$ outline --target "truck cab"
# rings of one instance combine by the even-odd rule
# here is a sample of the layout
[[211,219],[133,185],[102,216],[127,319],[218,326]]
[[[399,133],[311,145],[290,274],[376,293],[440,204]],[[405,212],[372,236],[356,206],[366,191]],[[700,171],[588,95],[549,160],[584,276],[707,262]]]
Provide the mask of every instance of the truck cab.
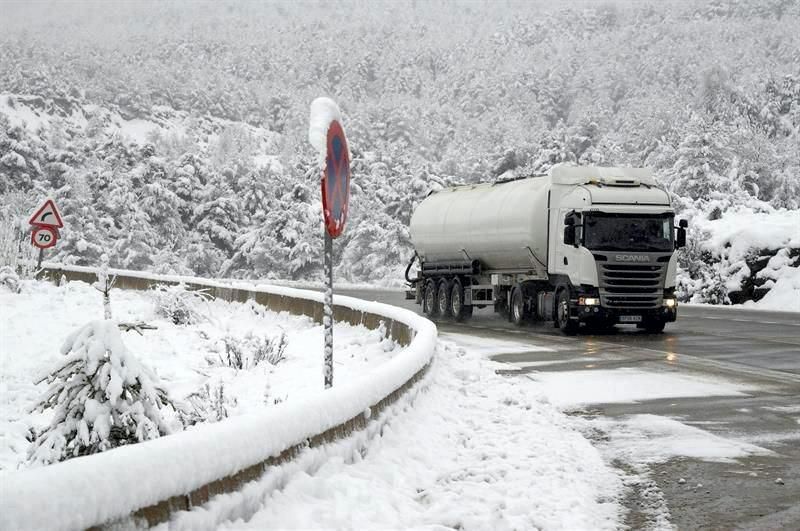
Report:
[[549,275],[561,280],[562,288],[569,291],[567,308],[562,308],[561,323],[568,327],[583,323],[600,326],[621,323],[632,323],[653,331],[659,331],[676,317],[675,281],[677,265],[675,250],[685,242],[685,227],[675,227],[674,213],[668,193],[657,187],[647,172],[619,171],[615,174],[580,179],[581,183],[554,184],[551,193],[550,224],[550,241],[557,242],[550,247]]

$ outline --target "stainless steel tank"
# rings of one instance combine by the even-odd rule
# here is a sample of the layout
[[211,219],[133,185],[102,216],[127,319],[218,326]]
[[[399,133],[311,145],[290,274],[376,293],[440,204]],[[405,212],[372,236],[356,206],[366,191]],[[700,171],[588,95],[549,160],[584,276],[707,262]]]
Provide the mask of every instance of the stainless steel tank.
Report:
[[531,251],[546,267],[547,245],[548,192],[550,188],[551,178],[547,176],[500,183],[462,186],[443,190],[430,195],[415,210],[410,223],[410,235],[416,251],[424,262],[462,262],[466,260],[479,260],[485,269],[510,270],[530,269],[532,260]]

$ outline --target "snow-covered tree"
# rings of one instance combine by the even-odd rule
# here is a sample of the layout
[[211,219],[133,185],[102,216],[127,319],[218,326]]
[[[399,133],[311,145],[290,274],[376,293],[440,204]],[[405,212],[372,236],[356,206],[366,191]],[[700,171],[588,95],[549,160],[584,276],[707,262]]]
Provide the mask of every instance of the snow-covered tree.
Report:
[[108,269],[109,261],[108,255],[104,253],[100,258],[101,263],[97,271],[97,281],[94,286],[103,296],[104,319],[109,321],[112,317],[110,298],[110,292],[114,284],[115,278],[110,277]]
[[45,465],[79,456],[101,452],[116,447],[153,439],[172,432],[171,424],[164,414],[175,407],[153,372],[139,362],[124,345],[116,321],[107,320],[91,322],[73,332],[62,345],[61,353],[65,356],[43,380],[49,386],[32,410],[40,412],[51,409],[54,415],[49,425],[35,437],[28,454],[30,463]]

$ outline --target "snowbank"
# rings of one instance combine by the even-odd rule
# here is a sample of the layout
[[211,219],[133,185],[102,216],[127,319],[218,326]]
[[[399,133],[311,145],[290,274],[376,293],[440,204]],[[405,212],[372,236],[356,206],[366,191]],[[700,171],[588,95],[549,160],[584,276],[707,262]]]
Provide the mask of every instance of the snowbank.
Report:
[[742,303],[750,307],[774,310],[800,311],[800,277],[798,273],[800,266],[800,210],[774,210],[766,205],[760,212],[743,206],[726,212],[718,219],[710,220],[701,215],[694,215],[690,229],[696,242],[694,246],[690,245],[689,270],[694,271],[690,278],[689,271],[679,271],[679,283],[690,296],[689,303]]
[[[205,424],[177,434],[91,456],[77,458],[51,466],[26,471],[0,474],[0,529],[75,529],[88,527],[126,516],[141,508],[151,506],[174,496],[183,496],[210,483],[262,462],[319,434],[359,416],[408,382],[431,361],[438,333],[433,323],[407,310],[347,297],[334,297],[335,304],[386,317],[411,328],[415,333],[412,341],[399,355],[363,376],[314,396],[278,405],[260,413],[243,415],[214,424]],[[189,277],[170,277],[125,271],[126,276],[164,282],[182,281],[222,288],[238,287],[252,294],[259,292],[321,302],[324,294],[283,287],[226,284]],[[91,268],[68,268],[85,272]]]
[[726,257],[732,262],[744,259],[751,250],[791,248],[800,248],[800,210],[779,210],[770,213],[756,212],[746,209],[733,212],[726,212],[720,219],[709,221],[701,217],[695,218],[695,223],[710,233],[710,238],[703,242],[703,247],[717,255]]

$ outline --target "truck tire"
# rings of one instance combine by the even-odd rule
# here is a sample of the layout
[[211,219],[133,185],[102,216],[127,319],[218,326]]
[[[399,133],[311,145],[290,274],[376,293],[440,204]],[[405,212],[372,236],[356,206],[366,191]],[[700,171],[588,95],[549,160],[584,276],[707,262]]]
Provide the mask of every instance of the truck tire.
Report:
[[460,322],[472,316],[472,306],[466,306],[463,304],[464,298],[464,290],[460,281],[457,279],[452,282],[452,286],[450,292],[450,307],[453,318],[458,322]]
[[511,297],[511,304],[509,310],[509,318],[515,325],[520,326],[524,324],[528,317],[528,314],[525,303],[524,296],[520,288],[514,288]]
[[446,319],[452,318],[451,301],[451,296],[452,282],[445,279],[443,279],[439,282],[437,294],[437,312],[441,318]]
[[569,319],[570,302],[569,301],[569,292],[567,289],[563,289],[559,292],[556,310],[555,321],[557,327],[561,329],[564,334],[569,335],[574,335],[578,332],[579,324],[577,321]]
[[424,286],[423,293],[423,311],[429,318],[434,319],[438,314],[436,290],[436,283],[432,280],[427,280]]

